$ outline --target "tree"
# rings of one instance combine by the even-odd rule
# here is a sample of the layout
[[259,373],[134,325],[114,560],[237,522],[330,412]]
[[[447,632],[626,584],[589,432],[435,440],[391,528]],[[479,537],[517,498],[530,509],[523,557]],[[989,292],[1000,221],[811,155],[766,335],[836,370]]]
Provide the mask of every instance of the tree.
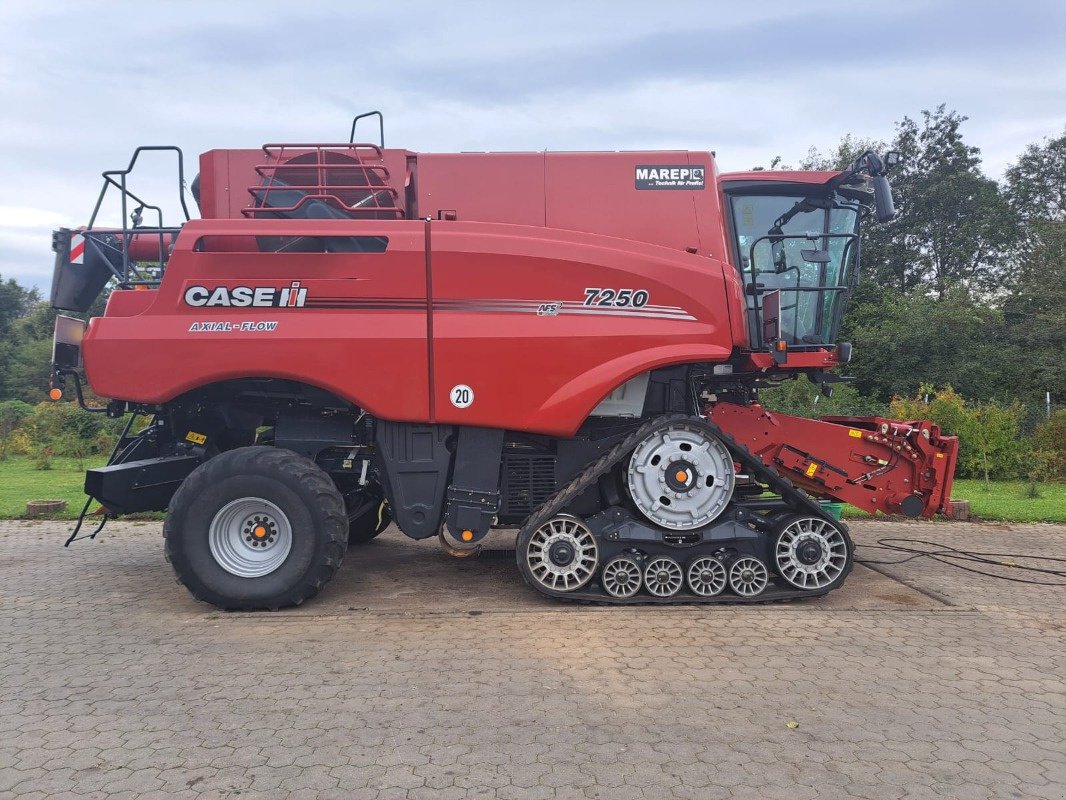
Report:
[[1025,232],[1019,247],[1019,259],[1011,293],[1002,306],[1010,328],[1012,341],[1024,353],[1028,374],[1025,381],[1033,393],[1051,392],[1056,398],[1066,397],[1066,316],[1066,133],[1060,137],[1029,146],[1015,164],[1007,170],[1007,196]]
[[952,288],[961,284],[973,293],[992,295],[1003,287],[1012,250],[1019,234],[1013,213],[996,182],[981,174],[979,149],[965,143],[960,129],[966,118],[941,105],[934,111],[923,111],[921,124],[906,116],[898,125],[893,147],[901,152],[903,162],[891,178],[898,212],[897,218],[881,228],[879,245],[870,247],[874,268],[867,277],[880,285],[892,286],[903,294],[926,286],[937,299],[944,300]]
[[35,289],[25,289],[12,279],[4,280],[0,275],[0,399],[22,394],[12,385],[13,377],[18,371],[19,351],[23,341],[23,332],[20,326],[22,320],[34,305],[40,303],[40,298]]
[[1007,198],[1023,222],[1031,225],[1049,222],[1054,223],[1066,223],[1066,130],[1062,136],[1036,144],[1030,144],[1016,163],[1007,169]]
[[981,400],[995,398],[1010,399],[1016,396],[1024,370],[1023,357],[1009,340],[1003,315],[995,309],[978,302],[963,288],[953,290],[942,300],[921,292],[905,294],[889,289],[875,289],[861,286],[861,301],[853,306],[845,317],[842,338],[854,342],[854,360],[847,368],[847,374],[855,375],[858,392],[887,400],[894,396],[910,396],[920,384],[953,385],[966,397]]
[[21,286],[13,279],[5,280],[0,275],[0,335],[5,336],[9,334],[15,321],[25,315],[35,303],[40,302],[40,297],[36,289],[27,289]]

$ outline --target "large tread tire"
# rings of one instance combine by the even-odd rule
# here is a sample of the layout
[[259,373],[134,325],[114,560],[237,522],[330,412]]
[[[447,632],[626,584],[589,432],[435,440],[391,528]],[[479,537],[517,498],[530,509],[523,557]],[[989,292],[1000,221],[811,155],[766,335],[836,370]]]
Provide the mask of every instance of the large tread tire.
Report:
[[[228,610],[272,610],[297,605],[316,595],[338,570],[345,552],[348,535],[348,521],[342,496],[327,473],[310,460],[291,451],[256,445],[227,451],[202,464],[187,477],[173,497],[164,526],[165,554],[178,579],[196,598]],[[232,574],[221,567],[212,556],[208,540],[211,521],[223,506],[241,497],[260,497],[277,505],[288,517],[292,530],[292,546],[287,558],[276,570],[260,577],[248,578]]]

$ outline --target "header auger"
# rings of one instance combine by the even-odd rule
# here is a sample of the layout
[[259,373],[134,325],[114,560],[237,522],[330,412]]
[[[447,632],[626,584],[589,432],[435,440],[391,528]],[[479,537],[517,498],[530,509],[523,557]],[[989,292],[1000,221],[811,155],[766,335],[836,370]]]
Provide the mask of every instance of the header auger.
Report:
[[855,418],[802,419],[767,411],[758,402],[759,391],[804,373],[829,391],[852,348],[835,340],[858,271],[860,223],[893,216],[886,160],[867,152],[846,171],[718,173],[710,152],[520,153],[427,154],[357,142],[337,144],[268,144],[259,149],[207,151],[191,188],[201,217],[165,227],[160,210],[128,192],[128,169],[104,174],[134,224],[56,231],[53,306],[83,312],[110,283],[105,313],[86,324],[62,315],[57,322],[53,374],[56,387],[71,379],[80,399],[83,375],[112,415],[148,415],[148,427],[122,436],[107,466],[87,473],[86,492],[112,515],[167,509],[166,550],[180,580],[198,597],[226,608],[277,608],[309,599],[330,579],[348,547],[369,541],[393,522],[410,538],[439,537],[452,554],[469,555],[493,528],[517,528],[518,570],[534,589],[556,598],[613,603],[747,602],[823,595],[844,582],[854,559],[847,529],[819,500],[847,501],[869,511],[930,517],[949,503],[957,442],[929,422]]

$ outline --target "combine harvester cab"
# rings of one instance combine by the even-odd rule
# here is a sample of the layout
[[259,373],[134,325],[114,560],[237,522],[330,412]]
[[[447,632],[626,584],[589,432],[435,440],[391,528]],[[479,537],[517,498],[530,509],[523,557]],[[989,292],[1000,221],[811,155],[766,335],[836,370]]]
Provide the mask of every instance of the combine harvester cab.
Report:
[[[107,466],[88,472],[85,491],[111,515],[167,509],[166,549],[180,580],[198,597],[226,608],[278,608],[311,598],[331,578],[348,546],[370,541],[392,522],[413,539],[436,537],[455,556],[473,555],[491,529],[517,527],[516,566],[532,588],[553,597],[617,603],[744,602],[823,596],[846,580],[854,558],[846,527],[818,501],[847,501],[869,511],[927,517],[948,506],[957,442],[928,422],[853,418],[802,419],[765,410],[758,391],[804,374],[829,392],[852,348],[835,340],[858,269],[858,227],[865,218],[894,215],[884,160],[868,152],[843,172],[760,172],[719,175],[710,152],[426,154],[356,142],[339,144],[279,144],[204,153],[191,190],[202,216],[189,219],[182,156],[177,148],[139,148],[126,170],[110,171],[88,227],[55,232],[54,307],[84,313],[110,285],[105,313],[87,323],[62,314],[57,321],[53,366],[54,396],[71,384],[83,407],[131,419]],[[183,223],[168,228],[161,210],[129,192],[128,175],[148,149],[176,153]],[[110,191],[120,197],[124,227],[103,229],[93,223]],[[107,404],[94,408],[83,398],[83,378]]]

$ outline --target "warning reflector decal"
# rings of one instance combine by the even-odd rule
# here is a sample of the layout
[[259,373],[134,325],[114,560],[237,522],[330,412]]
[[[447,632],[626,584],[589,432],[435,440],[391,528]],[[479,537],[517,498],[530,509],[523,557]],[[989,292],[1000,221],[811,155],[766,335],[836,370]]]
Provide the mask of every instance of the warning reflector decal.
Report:
[[71,235],[70,244],[70,263],[80,264],[84,264],[85,244],[85,236],[75,233]]

